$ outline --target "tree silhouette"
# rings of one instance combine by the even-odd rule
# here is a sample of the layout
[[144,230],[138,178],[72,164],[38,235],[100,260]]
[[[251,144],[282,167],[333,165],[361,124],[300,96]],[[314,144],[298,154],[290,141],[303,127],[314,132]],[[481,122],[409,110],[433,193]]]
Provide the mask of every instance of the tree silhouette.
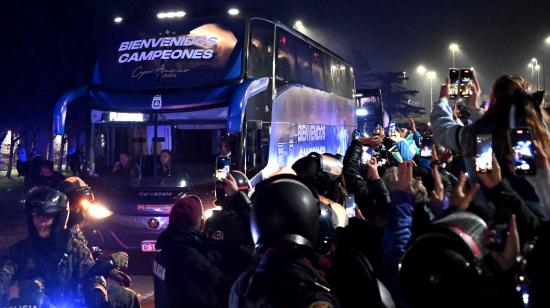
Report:
[[409,78],[402,72],[382,72],[380,73],[369,73],[365,74],[365,79],[370,88],[377,87],[381,89],[384,102],[384,108],[391,118],[399,118],[414,117],[425,114],[425,108],[412,104],[412,98],[419,92],[415,90],[410,90],[406,88],[406,82]]

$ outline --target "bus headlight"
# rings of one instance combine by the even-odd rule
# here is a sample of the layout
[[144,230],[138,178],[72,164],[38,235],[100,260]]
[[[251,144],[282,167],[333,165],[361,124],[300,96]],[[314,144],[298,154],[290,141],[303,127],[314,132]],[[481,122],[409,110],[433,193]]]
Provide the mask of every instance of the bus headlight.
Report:
[[204,218],[206,219],[210,218],[213,214],[214,211],[217,210],[221,210],[221,207],[220,206],[216,206],[213,208],[211,208],[205,211],[204,212]]
[[97,219],[103,219],[108,217],[112,215],[114,213],[111,211],[105,206],[101,204],[97,203],[90,203],[88,207],[88,208],[87,212],[90,217]]

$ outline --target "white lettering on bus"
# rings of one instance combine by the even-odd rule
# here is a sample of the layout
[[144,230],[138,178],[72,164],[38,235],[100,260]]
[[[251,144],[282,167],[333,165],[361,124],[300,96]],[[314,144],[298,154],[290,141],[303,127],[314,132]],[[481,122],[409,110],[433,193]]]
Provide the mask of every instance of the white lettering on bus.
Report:
[[211,59],[214,54],[214,50],[208,49],[207,50],[201,49],[177,49],[175,50],[156,50],[145,52],[124,53],[119,56],[118,61],[120,63],[125,63],[146,61],[150,61],[158,59],[168,60],[169,59],[175,60],[180,59]]
[[206,49],[208,50],[204,50],[202,58],[205,59],[211,59],[213,55],[214,51],[211,49]]
[[306,124],[306,125],[301,124],[303,125],[298,125],[298,142],[311,141],[324,141],[326,137],[326,129],[325,125],[310,125]]
[[128,53],[123,53],[125,54],[120,55],[118,61],[119,63],[123,63],[127,62],[129,55]]
[[[127,51],[152,48],[163,48],[163,50],[153,50],[121,54],[118,59],[118,63],[123,63],[147,61],[153,61],[159,59],[167,60],[170,59],[202,59],[204,60],[213,58],[215,52],[212,48],[217,45],[219,40],[217,37],[197,36],[187,36],[172,36],[146,39],[121,42],[117,51]],[[164,48],[173,46],[184,47],[196,46],[198,48],[164,49]]]

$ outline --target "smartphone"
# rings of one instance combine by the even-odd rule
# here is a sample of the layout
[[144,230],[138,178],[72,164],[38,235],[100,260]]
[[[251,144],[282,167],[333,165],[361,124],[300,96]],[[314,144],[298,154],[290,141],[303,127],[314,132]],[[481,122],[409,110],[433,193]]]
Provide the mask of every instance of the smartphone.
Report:
[[515,173],[518,175],[532,175],[536,174],[536,161],[532,138],[529,128],[516,128],[508,130],[508,135],[510,146],[511,144]]
[[226,178],[228,173],[230,172],[231,162],[231,158],[226,156],[220,156],[216,157],[216,170],[215,177],[217,181],[222,181]]
[[460,78],[459,93],[461,97],[467,98],[471,96],[473,92],[472,93],[471,82],[473,81],[474,75],[473,70],[469,69],[460,69]]
[[388,127],[388,134],[391,136],[397,134],[396,127],[396,125],[394,121],[390,121]]
[[369,152],[369,148],[365,146],[362,147],[361,165],[363,165],[364,166],[368,164],[372,156]]
[[483,173],[488,172],[492,170],[492,135],[488,134],[481,135],[476,135],[476,149],[475,160],[476,172]]
[[504,250],[508,233],[509,226],[506,222],[501,224],[495,224],[491,229],[495,230],[495,235],[491,237],[491,241],[488,247],[490,250],[498,252],[502,252]]
[[432,155],[433,139],[430,137],[426,137],[422,139],[420,155],[423,158],[430,158],[431,160]]
[[460,70],[455,68],[450,68],[449,71],[450,84],[449,93],[449,97],[452,98],[457,98],[459,95],[460,74]]
[[346,195],[345,198],[345,205],[347,216],[350,218],[356,217],[356,205],[354,195]]

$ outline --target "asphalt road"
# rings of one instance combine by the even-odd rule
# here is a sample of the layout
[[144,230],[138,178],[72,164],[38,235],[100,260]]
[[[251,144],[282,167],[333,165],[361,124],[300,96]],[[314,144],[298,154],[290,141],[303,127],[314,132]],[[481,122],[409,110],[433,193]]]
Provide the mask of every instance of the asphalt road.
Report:
[[[24,217],[23,208],[19,201],[23,198],[22,188],[16,187],[7,189],[1,185],[0,188],[0,255],[5,253],[9,247],[26,236],[27,232],[27,228]],[[129,273],[133,282],[131,288],[137,292],[143,307],[154,307],[153,280],[150,275],[152,264],[152,255],[140,256],[131,255]],[[6,180],[2,179],[4,185]]]

